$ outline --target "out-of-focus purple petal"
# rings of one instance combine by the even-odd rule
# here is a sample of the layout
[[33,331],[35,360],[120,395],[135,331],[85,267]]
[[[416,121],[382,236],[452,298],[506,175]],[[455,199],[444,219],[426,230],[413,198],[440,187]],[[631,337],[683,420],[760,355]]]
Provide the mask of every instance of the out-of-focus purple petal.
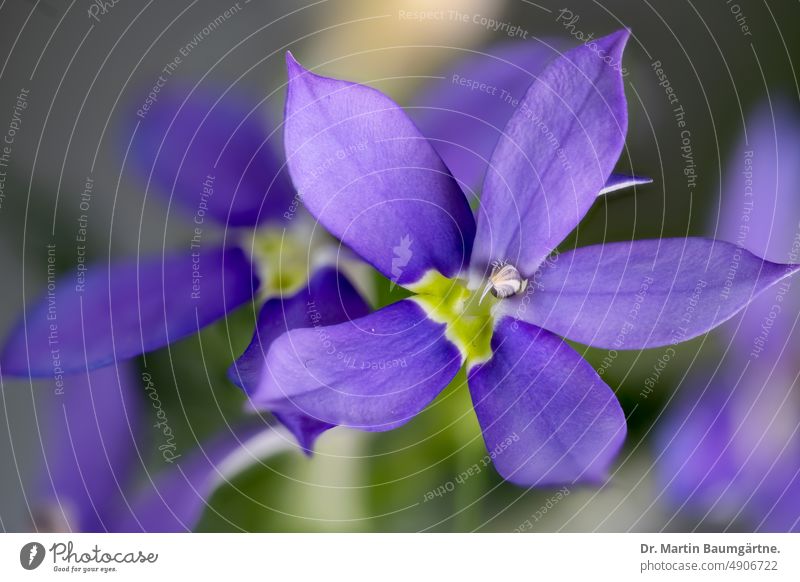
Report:
[[[687,386],[680,403],[665,417],[658,429],[659,473],[667,497],[680,513],[687,512],[719,527],[729,527],[737,521],[757,531],[795,531],[800,529],[800,502],[795,496],[800,469],[800,426],[797,395],[794,391],[794,373],[782,373],[786,366],[773,367],[745,361],[732,353],[722,366],[725,371],[704,385],[695,380]],[[787,361],[797,359],[794,355],[785,354]]]
[[472,369],[469,375],[470,392],[489,452],[498,471],[505,479],[521,485],[534,486],[602,480],[623,442],[626,432],[625,416],[614,394],[585,360],[562,340],[543,329],[507,317],[499,321],[492,339],[493,356],[490,361]]
[[[293,296],[283,299],[272,299],[266,302],[260,312],[254,335],[250,344],[242,355],[231,367],[228,374],[231,380],[251,395],[255,392],[264,373],[264,363],[271,344],[278,337],[290,329],[327,326],[362,317],[369,313],[369,307],[348,280],[333,267],[319,269],[310,279],[306,287]],[[299,409],[294,413],[290,410],[284,410],[277,418],[291,430],[304,450],[310,451],[316,438],[324,431],[334,426],[303,414]]]
[[322,422],[373,431],[383,431],[398,427],[408,421],[432,401],[456,374],[463,362],[459,350],[445,336],[445,326],[428,319],[423,309],[411,300],[403,300],[364,317],[336,325],[293,330],[276,339],[269,350],[264,375],[252,398],[253,402],[278,413],[299,411]]
[[[627,111],[620,68],[623,49],[629,33],[626,29],[569,51],[549,64],[531,86],[515,111],[493,153],[483,190],[471,266],[479,272],[489,269],[493,261],[504,260],[514,264],[524,276],[531,276],[544,259],[577,225],[591,206],[611,173],[623,147],[627,126]],[[613,61],[608,65],[603,57]]]
[[170,83],[159,92],[157,100],[147,112],[137,118],[138,128],[131,150],[131,159],[143,180],[150,180],[154,190],[173,199],[193,219],[204,221],[206,217],[231,226],[254,225],[267,219],[280,217],[289,208],[294,192],[282,162],[278,157],[280,133],[269,127],[257,102],[231,91],[184,87]]
[[593,346],[617,349],[640,349],[682,342],[707,332],[731,317],[767,288],[798,270],[800,266],[782,265],[765,261],[729,243],[699,238],[642,240],[595,245],[567,252],[547,262],[531,280],[525,293],[501,303],[501,312],[532,323],[575,341]]
[[760,520],[756,519],[759,532],[790,532],[795,533],[800,532],[800,511],[798,507],[798,499],[800,499],[800,472],[795,465],[793,472],[784,471],[790,479],[784,488],[775,487],[773,492],[767,497],[769,503],[762,503],[766,500],[761,498],[763,509],[761,515],[763,516]]
[[224,250],[216,248],[144,260],[90,265],[84,283],[78,284],[72,274],[55,280],[41,299],[30,307],[9,338],[2,355],[2,373],[10,375],[50,376],[97,368],[159,348],[192,334],[250,299],[259,285],[251,263],[239,248]]
[[47,395],[47,414],[42,417],[42,431],[45,459],[32,502],[37,531],[103,532],[111,528],[114,511],[126,503],[125,493],[130,484],[132,469],[139,461],[138,445],[141,408],[136,392],[138,388],[134,365],[128,361],[86,373],[67,376],[55,386],[55,392]]
[[[691,519],[700,516],[717,527],[743,527],[753,531],[800,531],[800,408],[798,404],[796,346],[800,338],[800,328],[796,325],[800,296],[793,280],[785,280],[750,303],[741,319],[724,326],[729,341],[727,357],[718,368],[724,372],[708,380],[695,371],[682,393],[679,402],[669,409],[658,430],[659,474],[669,501]],[[778,100],[770,107],[765,103],[747,121],[747,143],[743,138],[729,164],[722,190],[721,221],[717,235],[773,260],[797,262],[797,237],[800,206],[796,193],[800,180],[800,119],[794,106]]]
[[722,198],[719,228],[716,233],[717,238],[740,244],[755,254],[776,262],[791,262],[789,256],[799,229],[800,201],[795,193],[800,180],[800,118],[795,104],[776,99],[770,106],[764,102],[747,120],[747,140],[743,137],[728,162],[722,189]]
[[563,41],[547,38],[523,42],[515,40],[488,47],[485,52],[473,52],[456,62],[450,71],[427,82],[422,91],[413,99],[410,114],[424,135],[429,139],[453,174],[467,190],[473,191],[479,187],[493,149],[509,119],[528,88],[547,63],[562,52]]
[[289,82],[286,107],[285,140],[289,170],[306,207],[328,230],[347,244],[387,277],[400,284],[416,283],[428,270],[435,269],[446,276],[453,276],[465,268],[470,255],[475,226],[473,216],[465,197],[436,152],[399,107],[379,91],[360,85],[318,76],[302,68],[291,56],[287,55]]
[[[800,179],[800,119],[795,105],[781,100],[775,100],[770,108],[765,102],[747,120],[747,143],[743,138],[729,162],[722,188],[722,198],[718,238],[735,243],[768,260],[794,263],[800,261],[800,199],[797,195]],[[776,303],[780,304],[781,314],[770,318],[770,335],[783,341],[791,332],[795,317],[800,307],[800,292],[786,292],[788,288],[778,287],[775,292],[766,293],[745,310],[738,332],[743,341],[734,341],[733,348],[747,355],[752,348],[752,339],[762,334],[762,327]],[[736,327],[726,327],[731,333]]]
[[600,191],[598,195],[599,196],[605,195],[616,191],[634,186],[652,183],[652,179],[650,178],[640,176],[624,174],[612,173],[609,177],[604,187]]
[[[675,407],[675,414],[669,414],[661,424],[657,441],[658,461],[657,468],[664,486],[664,492],[677,509],[682,506],[690,511],[700,507],[707,509],[716,504],[716,514],[731,516],[739,509],[747,496],[741,496],[734,490],[726,494],[726,487],[730,484],[738,469],[735,458],[726,451],[731,430],[728,414],[723,411],[727,396],[724,390],[710,390],[698,401],[703,389],[702,385],[693,387],[691,398],[686,400],[686,406]],[[733,389],[733,383],[722,382],[728,390]]]
[[291,445],[288,435],[274,429],[261,426],[233,427],[195,450],[176,460],[162,472],[152,477],[150,481],[133,496],[130,507],[120,512],[114,525],[114,531],[125,532],[176,532],[189,531],[196,526],[208,504],[208,500],[217,489],[249,466],[290,449]]

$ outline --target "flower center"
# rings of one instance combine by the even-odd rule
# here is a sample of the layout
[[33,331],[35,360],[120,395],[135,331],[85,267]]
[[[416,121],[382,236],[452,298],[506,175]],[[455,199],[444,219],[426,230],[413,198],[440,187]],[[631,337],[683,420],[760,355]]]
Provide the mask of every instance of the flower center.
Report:
[[259,301],[275,297],[289,297],[302,289],[316,270],[324,266],[332,266],[344,273],[361,294],[368,297],[373,295],[372,272],[368,264],[354,258],[348,250],[343,248],[322,229],[311,220],[299,217],[286,227],[266,225],[249,232],[242,239],[240,245],[256,267],[260,282]]
[[[493,309],[505,295],[470,289],[464,279],[458,278],[449,279],[434,271],[430,271],[417,283],[406,287],[417,295],[410,298],[423,308],[430,319],[446,325],[446,337],[459,348],[468,369],[478,364],[488,361],[492,356],[491,343],[494,326]],[[489,284],[494,285],[490,279]]]
[[273,227],[264,227],[256,230],[242,245],[246,252],[250,254],[255,265],[261,282],[260,294],[264,297],[291,295],[300,290],[308,277],[308,258],[311,251],[308,237],[304,242],[297,228],[282,229]]

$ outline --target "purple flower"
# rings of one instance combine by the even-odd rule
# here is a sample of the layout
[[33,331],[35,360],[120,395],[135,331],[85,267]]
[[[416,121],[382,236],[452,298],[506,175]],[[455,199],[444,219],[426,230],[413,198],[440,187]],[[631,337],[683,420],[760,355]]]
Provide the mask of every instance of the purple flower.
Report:
[[[0,361],[5,376],[53,377],[60,384],[68,374],[85,372],[155,350],[190,335],[250,300],[293,294],[305,285],[311,273],[337,253],[336,245],[313,236],[309,217],[298,211],[298,203],[285,171],[271,147],[276,138],[257,119],[258,106],[226,91],[221,96],[207,89],[176,89],[172,85],[160,93],[158,103],[134,129],[130,152],[136,169],[162,194],[188,215],[194,230],[183,250],[149,257],[89,264],[86,269],[56,278],[57,251],[48,252],[47,292],[27,309],[6,342]],[[342,298],[347,305],[364,304],[349,283],[338,288],[355,296]]]
[[[271,146],[272,137],[256,118],[257,108],[240,97],[203,90],[188,91],[169,88],[160,93],[157,106],[137,125],[130,151],[136,169],[180,210],[186,213],[194,230],[183,251],[134,260],[89,264],[83,275],[55,277],[55,256],[49,269],[46,295],[28,309],[10,336],[1,357],[3,374],[53,378],[57,395],[52,400],[53,417],[43,441],[46,469],[32,506],[38,529],[68,529],[74,531],[181,531],[196,525],[207,499],[222,479],[219,464],[250,438],[270,449],[288,440],[260,424],[229,428],[193,453],[171,461],[174,466],[153,478],[144,475],[140,438],[160,430],[141,409],[140,395],[144,381],[134,377],[130,358],[182,339],[247,302],[275,297],[264,304],[252,345],[244,355],[240,368],[262,348],[266,350],[276,332],[308,324],[304,313],[297,308],[313,301],[325,312],[324,325],[364,316],[368,306],[339,270],[326,266],[325,247],[313,265],[306,258],[321,249],[311,237],[308,217],[298,212],[294,192]],[[300,415],[283,414],[280,418],[290,427],[312,423]],[[235,455],[261,458],[246,447]],[[236,368],[231,377],[241,384]],[[215,224],[223,238],[214,235]]]
[[40,299],[27,307],[26,312],[10,335],[2,353],[2,368],[5,375],[52,377],[94,369],[163,347],[195,332],[252,299],[261,284],[256,269],[247,253],[230,234],[221,242],[214,237],[214,225],[253,225],[270,218],[269,209],[283,212],[281,201],[291,199],[291,185],[281,181],[280,163],[264,141],[267,133],[247,108],[242,109],[237,99],[214,99],[203,93],[185,95],[163,91],[157,107],[138,125],[131,148],[134,166],[156,183],[156,190],[178,201],[177,207],[185,209],[201,233],[196,242],[188,240],[183,248],[153,256],[91,263],[85,271],[54,276],[63,260],[57,248],[48,255],[48,288]]
[[[695,526],[756,531],[800,531],[800,417],[798,413],[797,364],[794,349],[798,341],[797,314],[800,309],[800,292],[787,280],[751,303],[741,316],[720,329],[725,351],[721,365],[695,371],[680,389],[678,402],[670,406],[659,428],[657,468],[667,499],[682,517],[693,511]],[[718,235],[774,260],[796,262],[800,251],[798,219],[800,208],[795,191],[800,184],[800,170],[796,162],[800,154],[800,118],[793,104],[779,101],[764,104],[747,120],[746,133],[731,159],[722,189],[723,207]]]
[[[465,364],[474,406],[495,466],[506,479],[524,485],[601,480],[625,437],[625,418],[616,398],[590,365],[559,336],[598,347],[637,349],[659,346],[701,335],[735,314],[759,293],[787,275],[786,266],[764,261],[725,242],[693,238],[618,242],[572,250],[553,257],[553,251],[577,225],[607,183],[624,144],[627,120],[622,78],[598,54],[619,62],[629,32],[623,30],[557,57],[541,71],[511,115],[491,155],[476,218],[455,179],[432,146],[398,106],[375,89],[311,74],[288,55],[289,84],[284,135],[289,171],[307,209],[318,221],[389,279],[416,294],[361,318],[333,325],[318,325],[285,333],[273,341],[256,384],[247,388],[254,405],[283,414],[302,414],[315,420],[309,436],[336,424],[377,432],[401,426],[426,407]],[[738,256],[737,276],[727,279],[728,266]],[[399,268],[395,249],[399,246],[408,249]],[[684,322],[690,301],[695,315]],[[699,296],[694,292],[700,280],[706,285]],[[646,300],[637,300],[646,284]],[[636,321],[628,319],[637,304]]]

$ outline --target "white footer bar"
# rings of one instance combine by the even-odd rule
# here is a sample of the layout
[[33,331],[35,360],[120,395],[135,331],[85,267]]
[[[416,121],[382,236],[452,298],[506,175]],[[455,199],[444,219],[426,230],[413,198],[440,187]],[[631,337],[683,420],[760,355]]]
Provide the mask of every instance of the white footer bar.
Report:
[[254,534],[0,534],[0,580],[158,580],[195,575],[211,581],[218,575],[223,582],[245,580],[251,576],[274,580],[323,580],[331,582],[446,580],[521,580],[576,579],[582,575],[588,580],[760,580],[769,581],[800,580],[800,536],[787,534]]

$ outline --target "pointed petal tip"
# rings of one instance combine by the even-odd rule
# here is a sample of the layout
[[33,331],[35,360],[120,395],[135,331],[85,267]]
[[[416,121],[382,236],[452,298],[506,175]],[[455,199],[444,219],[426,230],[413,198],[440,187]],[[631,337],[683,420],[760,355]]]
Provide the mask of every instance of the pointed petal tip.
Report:
[[310,416],[300,413],[282,413],[273,411],[272,414],[289,432],[294,438],[299,448],[305,456],[311,458],[314,453],[314,447],[319,437],[325,432],[333,427],[333,425],[322,422]]
[[623,47],[630,37],[632,32],[629,27],[624,27],[608,35],[608,39],[616,43],[622,43]]
[[621,59],[622,54],[631,35],[631,30],[627,27],[618,30],[598,40],[598,43],[608,46],[608,52]]
[[[767,287],[771,286],[789,277],[793,276],[800,271],[800,263],[790,263],[774,262],[763,258],[759,253],[750,253],[755,257],[761,260],[768,269],[774,273],[773,280]],[[781,275],[780,270],[784,270]]]
[[245,394],[249,394],[244,381],[240,374],[237,362],[233,362],[227,371],[226,375],[229,381],[244,392]]
[[800,271],[800,263],[790,263],[781,265],[787,270],[786,276],[790,276],[795,274]]
[[607,180],[604,188],[602,188],[598,194],[598,197],[631,187],[634,187],[647,184],[651,184],[653,180],[652,178],[635,175],[622,174],[618,173],[612,173]]
[[276,418],[285,426],[293,436],[296,442],[298,447],[306,457],[313,458],[315,444],[319,437],[326,429],[319,426],[315,426],[313,422],[309,425],[309,419],[304,419],[307,421],[302,423],[302,417],[292,422],[283,415],[275,414]]
[[286,51],[285,59],[288,77],[291,80],[302,74],[308,72],[297,60],[294,56],[291,51]]
[[308,431],[296,430],[292,427],[288,427],[295,438],[298,447],[305,457],[309,458],[309,459],[314,457],[314,448],[317,441],[322,432],[317,432],[313,433]]

